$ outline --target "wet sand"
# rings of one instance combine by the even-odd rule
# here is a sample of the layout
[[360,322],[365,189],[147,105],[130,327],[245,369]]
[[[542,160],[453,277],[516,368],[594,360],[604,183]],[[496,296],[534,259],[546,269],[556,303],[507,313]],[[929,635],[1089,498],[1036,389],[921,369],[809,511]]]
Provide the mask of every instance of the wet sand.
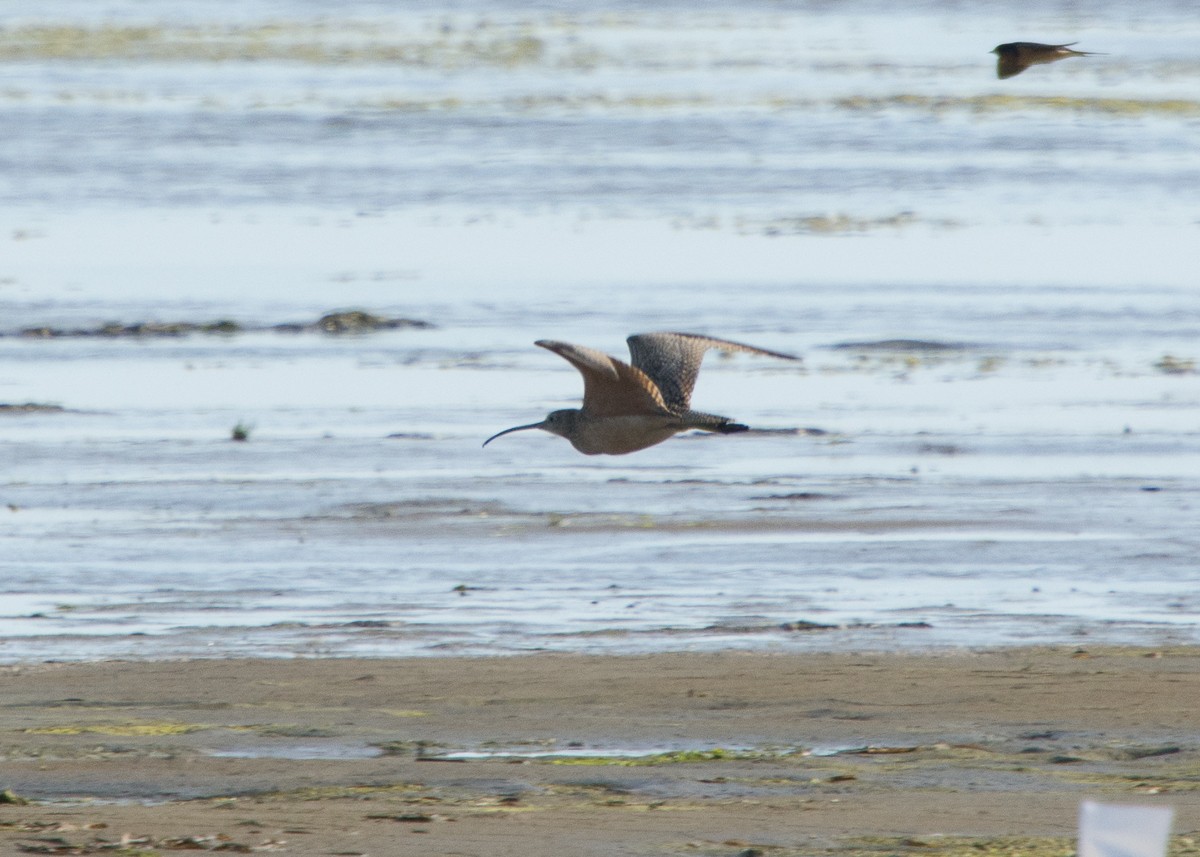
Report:
[[1054,649],[937,654],[671,654],[619,657],[540,655],[504,658],[221,660],[28,664],[3,668],[2,783],[12,802],[0,804],[0,842],[44,853],[87,853],[120,844],[152,853],[175,849],[268,850],[299,854],[649,854],[1068,853],[1081,798],[1176,806],[1174,855],[1198,851],[1190,835],[1200,827],[1200,649]]

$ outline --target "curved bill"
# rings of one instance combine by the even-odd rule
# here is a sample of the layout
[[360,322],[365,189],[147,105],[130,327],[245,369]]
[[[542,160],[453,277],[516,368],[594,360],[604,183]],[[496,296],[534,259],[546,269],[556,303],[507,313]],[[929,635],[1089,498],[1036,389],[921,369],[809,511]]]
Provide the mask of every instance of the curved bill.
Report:
[[510,433],[523,430],[545,428],[545,420],[537,423],[519,426],[504,430],[490,437],[482,443],[485,448],[487,444],[499,437]]

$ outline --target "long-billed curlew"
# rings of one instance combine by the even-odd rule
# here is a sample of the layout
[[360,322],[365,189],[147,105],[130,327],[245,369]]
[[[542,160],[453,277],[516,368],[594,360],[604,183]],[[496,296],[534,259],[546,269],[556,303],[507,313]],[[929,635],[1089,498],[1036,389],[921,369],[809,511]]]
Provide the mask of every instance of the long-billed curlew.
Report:
[[483,445],[507,433],[539,428],[565,438],[579,451],[588,455],[603,454],[618,455],[637,451],[660,443],[677,433],[694,429],[725,434],[747,431],[748,427],[729,418],[690,410],[690,399],[704,354],[711,349],[746,352],[793,360],[801,358],[735,342],[695,334],[662,332],[629,336],[627,341],[631,356],[631,365],[593,349],[557,341],[539,340],[535,344],[561,356],[578,369],[585,379],[582,408],[555,410],[541,422],[509,428],[490,437]]
[[990,52],[997,55],[997,76],[1002,80],[1019,74],[1032,65],[1049,63],[1070,57],[1095,55],[1091,52],[1077,51],[1070,48],[1075,42],[1058,45],[1052,45],[1028,42],[1013,42],[999,45]]

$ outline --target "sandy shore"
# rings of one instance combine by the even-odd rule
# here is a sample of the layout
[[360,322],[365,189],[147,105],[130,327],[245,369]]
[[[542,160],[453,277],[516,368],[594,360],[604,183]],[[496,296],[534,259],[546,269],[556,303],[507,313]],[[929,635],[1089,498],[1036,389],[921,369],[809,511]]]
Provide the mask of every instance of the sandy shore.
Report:
[[11,790],[0,810],[0,839],[7,847],[51,853],[156,852],[193,848],[309,854],[599,855],[686,854],[709,855],[1069,853],[1078,803],[1085,797],[1176,806],[1174,854],[1200,853],[1190,834],[1200,826],[1200,650],[1026,649],[983,654],[857,655],[680,654],[639,657],[530,656],[488,659],[340,660],[238,660],[24,665],[2,668],[0,789]]

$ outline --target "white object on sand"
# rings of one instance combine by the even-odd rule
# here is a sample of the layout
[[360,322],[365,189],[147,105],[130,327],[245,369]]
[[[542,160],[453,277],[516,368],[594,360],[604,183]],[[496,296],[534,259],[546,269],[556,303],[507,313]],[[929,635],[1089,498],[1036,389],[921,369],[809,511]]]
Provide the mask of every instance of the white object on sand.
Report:
[[1084,800],[1080,806],[1079,823],[1078,857],[1164,857],[1173,817],[1173,808],[1107,804]]

